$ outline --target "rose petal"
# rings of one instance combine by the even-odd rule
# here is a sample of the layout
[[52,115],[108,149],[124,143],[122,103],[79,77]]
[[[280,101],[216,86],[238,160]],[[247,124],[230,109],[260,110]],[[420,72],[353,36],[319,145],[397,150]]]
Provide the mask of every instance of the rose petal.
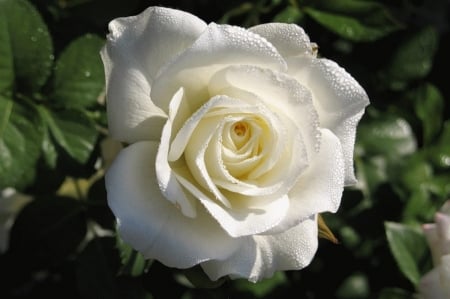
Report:
[[443,291],[446,294],[447,298],[450,298],[450,253],[446,255],[442,256],[441,263],[440,276],[440,280]]
[[171,136],[172,122],[183,98],[183,89],[181,88],[174,96],[171,102],[169,110],[169,118],[164,126],[158,151],[155,164],[156,173],[159,187],[164,196],[172,203],[178,205],[184,215],[192,218],[196,216],[195,202],[186,196],[182,189],[182,187],[178,182],[173,172],[168,160],[168,155]]
[[[209,172],[216,185],[229,191],[250,196],[264,196],[269,195],[279,197],[287,193],[307,164],[306,150],[296,126],[288,119],[281,119],[265,107],[261,101],[255,102],[251,107],[241,106],[242,118],[232,117],[228,109],[223,109],[223,115],[218,114],[225,127],[228,122],[235,122],[239,119],[251,123],[253,118],[258,119],[260,130],[254,127],[252,135],[257,135],[261,131],[256,147],[261,151],[257,154],[250,154],[254,157],[261,157],[261,159],[244,159],[245,160],[232,163],[224,159],[231,155],[222,154],[223,146],[222,138],[216,137],[217,141],[210,144],[206,149],[204,158]],[[251,165],[244,177],[233,176],[229,168],[233,169],[242,168],[246,169]],[[200,153],[200,148],[192,150],[195,153]],[[193,142],[195,146],[199,142]],[[251,163],[244,163],[249,160]]]
[[107,48],[113,56],[114,62],[120,61],[128,64],[130,63],[144,73],[148,81],[152,81],[163,66],[169,61],[186,49],[191,46],[200,35],[206,29],[207,25],[204,21],[193,15],[183,11],[161,7],[150,7],[138,15],[124,18],[118,18],[110,22]]
[[275,71],[254,66],[241,65],[225,68],[213,76],[208,86],[211,94],[227,94],[231,91],[241,90],[259,98],[268,108],[281,117],[287,117],[296,124],[298,129],[305,140],[306,152],[307,155],[315,151],[319,144],[320,139],[319,122],[318,116],[313,105],[311,94],[307,89],[292,78],[284,74]]
[[158,260],[170,267],[183,268],[191,267],[201,262],[213,259],[226,259],[237,247],[236,240],[228,237],[215,221],[201,208],[197,210],[197,217],[193,219],[186,217],[162,195],[158,186],[154,167],[158,146],[157,142],[146,141],[136,143],[122,150],[106,175],[106,186],[108,194],[108,203],[117,218],[119,232],[124,241],[128,243],[143,254],[147,258],[153,258]]
[[316,252],[318,244],[317,231],[317,223],[316,216],[306,219],[295,227],[282,233],[273,235],[257,235],[239,239],[241,245],[239,249],[230,257],[226,261],[212,260],[200,264],[209,277],[213,280],[217,279],[228,274],[233,278],[245,278],[253,282],[272,276],[275,271],[294,270],[298,270],[307,266],[311,261]]
[[[177,177],[181,184],[197,198],[208,211],[212,217],[216,220],[227,233],[234,238],[261,233],[270,229],[278,224],[285,216],[289,208],[289,200],[287,196],[279,198],[272,198],[262,197],[257,199],[261,202],[260,206],[254,205],[255,200],[249,200],[249,203],[243,202],[239,206],[239,201],[246,201],[246,197],[240,197],[234,193],[234,198],[230,195],[226,196],[227,199],[234,201],[235,205],[230,208],[226,208],[221,204],[211,198],[211,195],[207,194],[207,190],[202,189],[190,179],[188,173],[181,173],[182,169],[179,169]],[[222,194],[229,194],[222,191]]]
[[450,216],[440,212],[439,212],[435,214],[435,219],[437,231],[439,238],[439,244],[442,251],[441,255],[450,254]]
[[217,96],[212,98],[203,105],[185,121],[182,127],[177,131],[175,136],[172,141],[169,154],[169,161],[175,161],[179,159],[183,153],[194,131],[197,127],[199,123],[205,116],[209,112],[214,108],[223,108],[238,107],[242,106],[242,103],[232,98],[225,96]]
[[284,57],[304,55],[313,55],[313,49],[309,37],[302,28],[294,24],[278,23],[267,23],[265,24],[261,24],[250,28],[249,30],[265,38],[276,47],[279,53]]
[[110,134],[115,138],[130,143],[140,140],[154,139],[159,137],[166,115],[162,110],[155,106],[150,98],[150,92],[152,81],[155,75],[166,62],[191,45],[206,27],[205,22],[190,14],[176,10],[158,7],[151,7],[136,16],[113,20],[109,25],[110,32],[106,46],[102,49],[101,54],[105,66],[108,119]]
[[450,298],[444,293],[444,290],[441,284],[440,277],[440,271],[441,271],[440,267],[436,267],[432,269],[432,270],[422,277],[418,286],[420,293],[424,299],[446,299]]
[[220,69],[230,65],[236,65],[248,64],[270,68],[276,70],[286,70],[286,63],[274,47],[263,38],[251,32],[240,27],[211,23],[208,27],[193,45],[163,69],[155,79],[151,93],[151,96],[155,103],[165,111],[167,111],[169,101],[173,93],[182,85],[185,89],[193,112],[197,110],[210,96],[205,89],[211,76]]
[[[289,192],[290,204],[290,208],[288,213],[281,223],[268,233],[280,232],[296,225],[301,221],[313,215],[324,212],[336,212],[340,205],[344,184],[344,160],[339,140],[332,132],[326,129],[322,129],[322,138],[320,151],[311,159],[311,163],[307,169],[302,174],[296,184]],[[327,171],[322,170],[327,169]]]
[[332,130],[341,141],[344,154],[345,164],[345,182],[347,186],[353,184],[357,181],[354,176],[353,163],[353,154],[356,125],[364,112],[364,108],[369,104],[369,99],[365,91],[354,78],[334,62],[326,59],[318,59],[311,57],[304,56],[287,59],[289,68],[288,73],[295,77],[302,84],[303,84],[312,92],[314,104],[318,112],[320,120],[320,126]]
[[434,224],[426,224],[422,225],[422,229],[423,231],[432,255],[434,265],[438,265],[440,263],[440,259],[442,255],[442,249],[443,249],[440,243],[440,240],[437,229],[436,224],[432,223]]

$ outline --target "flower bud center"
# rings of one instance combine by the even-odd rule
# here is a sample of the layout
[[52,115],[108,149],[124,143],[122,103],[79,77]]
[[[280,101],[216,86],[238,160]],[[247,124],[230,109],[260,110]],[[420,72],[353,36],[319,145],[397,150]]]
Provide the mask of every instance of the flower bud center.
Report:
[[237,122],[234,126],[233,131],[234,129],[235,134],[240,137],[244,136],[246,134],[248,127],[247,123],[243,122]]

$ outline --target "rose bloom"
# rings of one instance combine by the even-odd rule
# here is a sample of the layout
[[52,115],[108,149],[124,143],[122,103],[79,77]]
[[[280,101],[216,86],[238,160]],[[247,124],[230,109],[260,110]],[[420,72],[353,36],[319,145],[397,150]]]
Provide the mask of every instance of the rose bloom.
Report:
[[419,284],[419,289],[420,293],[424,299],[450,299],[450,200],[449,199],[435,216],[435,223],[423,225],[423,230],[431,251],[433,260],[434,268],[424,276],[422,278]]
[[169,267],[186,268],[199,264],[212,280],[228,275],[232,278],[245,278],[253,282],[271,276],[275,271],[301,269],[310,263],[318,247],[318,213],[336,212],[340,204],[344,185],[354,184],[353,155],[356,126],[369,102],[366,92],[347,72],[332,61],[316,57],[317,46],[311,42],[302,28],[292,24],[270,23],[246,29],[229,25],[207,24],[189,13],[161,7],[150,7],[140,15],[112,20],[106,45],[101,53],[105,68],[108,122],[111,136],[127,144],[115,160],[106,175],[108,202],[117,219],[119,233],[123,240],[147,257],[158,260]]

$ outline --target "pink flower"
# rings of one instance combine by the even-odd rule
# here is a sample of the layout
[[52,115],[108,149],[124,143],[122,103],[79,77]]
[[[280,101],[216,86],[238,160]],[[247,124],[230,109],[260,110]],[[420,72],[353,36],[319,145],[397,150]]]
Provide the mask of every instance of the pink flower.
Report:
[[450,200],[449,199],[435,216],[435,224],[423,224],[423,230],[431,251],[433,260],[434,268],[423,277],[422,278],[419,285],[419,290],[424,299],[450,299]]

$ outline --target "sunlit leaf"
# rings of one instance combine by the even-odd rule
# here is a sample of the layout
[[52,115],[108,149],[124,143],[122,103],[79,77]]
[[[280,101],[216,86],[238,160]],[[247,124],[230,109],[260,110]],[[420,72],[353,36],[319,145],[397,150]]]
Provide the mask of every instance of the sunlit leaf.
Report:
[[73,110],[65,110],[56,112],[39,105],[38,110],[43,120],[48,128],[56,143],[66,151],[68,155],[80,163],[85,163],[93,151],[95,143],[98,133],[93,122],[83,113],[81,111]]
[[133,276],[139,276],[143,274],[152,264],[152,260],[145,259],[145,258],[142,254],[135,250],[121,239],[119,235],[116,238],[116,246],[119,251],[122,265],[120,272],[121,274]]
[[63,52],[57,61],[53,82],[53,86],[54,90],[51,96],[52,100],[57,104],[66,108],[73,107],[77,108],[90,107],[96,104],[99,96],[104,88],[104,72],[99,52],[104,43],[104,39],[88,34],[73,41]]
[[343,1],[319,1],[312,7],[308,7],[304,10],[310,17],[329,30],[347,39],[358,42],[365,42],[374,41],[383,37],[401,28],[402,25],[392,17],[387,8],[380,3],[369,1],[341,0]]
[[0,95],[0,189],[7,187],[13,187],[21,189],[31,183],[34,178],[36,164],[39,157],[43,133],[42,125],[32,112],[21,105],[13,101]]
[[37,11],[28,1],[20,0],[4,0],[0,2],[0,88],[0,92],[6,88],[12,88],[12,75],[15,75],[15,83],[22,89],[33,92],[39,89],[46,81],[50,74],[53,61],[53,48],[50,36],[46,25]]
[[386,222],[385,226],[388,243],[391,251],[402,273],[415,285],[417,284],[423,273],[421,273],[419,265],[422,259],[428,252],[428,248],[424,236],[416,229],[410,226],[392,222]]

